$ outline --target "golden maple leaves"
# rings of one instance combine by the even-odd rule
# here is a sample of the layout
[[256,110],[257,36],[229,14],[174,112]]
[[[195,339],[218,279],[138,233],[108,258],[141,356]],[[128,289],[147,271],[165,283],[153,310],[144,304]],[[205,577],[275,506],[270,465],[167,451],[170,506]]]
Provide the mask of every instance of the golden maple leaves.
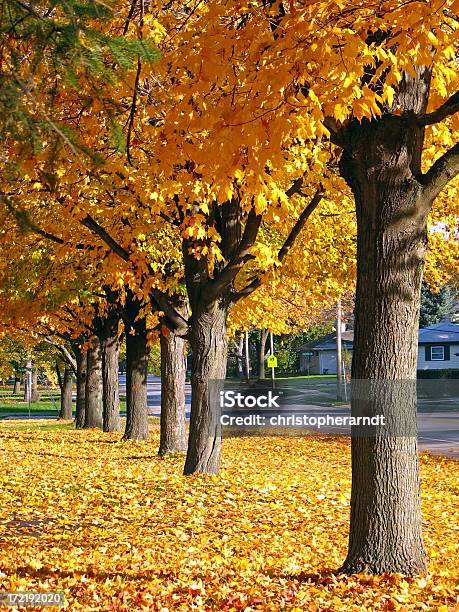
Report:
[[[234,610],[378,610],[407,610],[432,609],[452,612],[456,605],[459,562],[456,549],[459,500],[456,484],[459,475],[457,462],[425,455],[421,460],[426,543],[431,561],[428,577],[410,579],[396,575],[343,577],[332,573],[345,557],[350,486],[348,441],[315,437],[265,437],[229,438],[225,439],[225,467],[219,477],[182,478],[181,473],[182,457],[160,460],[156,455],[158,435],[155,425],[152,440],[144,443],[121,443],[113,436],[93,431],[15,431],[17,423],[7,423],[1,429],[0,481],[2,486],[0,576],[0,590],[64,590],[69,610]],[[52,422],[39,422],[39,426],[50,426]]]
[[[142,65],[131,151],[132,165],[112,146],[106,106],[115,86],[90,78],[80,92],[64,84],[57,100],[55,116],[77,133],[87,149],[106,159],[104,165],[86,168],[64,143],[57,152],[51,193],[47,191],[47,157],[40,154],[25,161],[25,173],[13,194],[38,224],[62,238],[65,244],[48,246],[50,260],[65,262],[51,280],[65,278],[76,285],[74,268],[81,263],[81,250],[75,254],[75,244],[84,242],[84,266],[96,278],[118,287],[126,280],[147,299],[150,287],[160,287],[171,293],[179,289],[183,269],[179,245],[181,237],[193,242],[193,255],[209,260],[209,269],[222,260],[220,236],[211,222],[212,203],[232,197],[241,198],[246,211],[253,205],[257,213],[263,214],[264,228],[254,252],[258,259],[245,272],[261,271],[271,282],[276,265],[276,247],[305,206],[305,198],[288,199],[285,193],[294,179],[305,176],[305,194],[311,195],[320,181],[334,210],[323,201],[303,232],[305,239],[277,271],[279,280],[293,289],[302,281],[304,289],[313,293],[319,279],[330,300],[340,285],[353,283],[355,219],[341,224],[340,217],[350,207],[349,190],[337,176],[337,154],[323,120],[328,115],[340,121],[375,117],[397,105],[396,90],[404,70],[413,71],[417,63],[434,61],[430,111],[458,88],[459,80],[455,57],[459,27],[447,11],[455,11],[457,2],[381,2],[376,12],[372,3],[326,1],[285,3],[286,15],[279,21],[279,4],[258,2],[233,3],[217,0],[177,13],[175,5],[151,2],[143,21],[144,35],[153,39],[162,52],[162,62]],[[424,160],[425,168],[447,147],[457,140],[459,115],[428,130]],[[129,265],[121,263],[102,242],[81,228],[78,222],[89,212],[131,253]],[[113,121],[125,126],[131,106],[136,69],[124,73],[115,87],[119,105],[111,107]],[[442,269],[454,270],[455,245],[436,236],[432,240],[447,263]],[[453,227],[455,191],[434,211],[434,223],[443,218]],[[116,35],[123,29],[130,3],[122,2],[109,30]],[[11,231],[0,238],[7,254],[24,250],[21,235],[11,248]],[[138,25],[134,19],[127,29],[128,38],[137,39]],[[375,87],[360,84],[371,66]],[[165,260],[174,261],[174,272],[165,278]],[[335,249],[334,237],[344,234],[349,238]],[[256,316],[247,320],[259,319],[260,306],[255,304]],[[334,263],[335,277],[330,275],[330,263]],[[39,263],[36,249],[31,259]]]

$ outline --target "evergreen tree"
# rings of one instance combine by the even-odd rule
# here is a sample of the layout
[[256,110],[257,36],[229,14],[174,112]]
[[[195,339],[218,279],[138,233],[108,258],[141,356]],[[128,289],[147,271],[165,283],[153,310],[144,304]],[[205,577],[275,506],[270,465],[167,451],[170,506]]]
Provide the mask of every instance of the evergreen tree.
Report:
[[[119,7],[113,1],[61,0],[3,0],[0,5],[0,37],[2,41],[0,48],[0,138],[6,152],[4,172],[14,178],[19,161],[46,148],[51,157],[58,142],[64,142],[72,148],[87,155],[91,154],[56,112],[61,105],[60,96],[64,88],[73,88],[75,92],[88,91],[88,83],[93,83],[92,90],[79,100],[79,108],[74,108],[75,113],[83,112],[93,97],[99,97],[99,83],[114,84],[128,69],[136,67],[138,61],[154,61],[158,55],[155,48],[148,39],[126,36],[129,24],[140,19],[135,10],[123,16]],[[107,99],[107,87],[105,87],[103,105],[110,118],[117,103],[115,99]],[[113,120],[113,138],[119,140],[120,130]]]
[[445,285],[437,292],[433,291],[426,282],[423,282],[421,290],[420,323],[420,327],[426,327],[438,323],[446,317],[454,314],[456,299],[456,294],[453,288],[449,285]]

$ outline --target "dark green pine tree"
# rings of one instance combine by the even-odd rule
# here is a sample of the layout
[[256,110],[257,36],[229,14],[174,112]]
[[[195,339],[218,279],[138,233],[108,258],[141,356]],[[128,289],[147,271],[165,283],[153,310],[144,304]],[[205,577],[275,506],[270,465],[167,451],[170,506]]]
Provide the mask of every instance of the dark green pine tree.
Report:
[[426,327],[438,323],[445,318],[455,314],[455,308],[457,304],[456,300],[457,296],[455,291],[450,285],[445,285],[437,292],[433,291],[426,282],[423,282],[421,289],[420,327]]
[[[120,18],[119,3],[111,0],[1,0],[0,5],[0,138],[4,152],[3,171],[7,177],[10,169],[14,177],[16,164],[21,156],[39,152],[45,142],[51,156],[53,151],[53,143],[64,140],[74,148],[87,155],[91,155],[68,126],[54,117],[62,82],[80,91],[81,80],[90,81],[93,77],[95,96],[100,82],[116,83],[124,71],[137,65],[139,61],[152,62],[159,56],[153,44],[145,38],[132,39],[125,36],[130,24],[137,24],[141,18],[136,0],[122,17],[125,24],[115,35],[108,35],[111,20]],[[113,141],[119,140],[120,129],[109,114],[113,129]],[[116,103],[105,100],[108,113],[112,113]],[[47,65],[47,78],[42,80],[40,67]]]

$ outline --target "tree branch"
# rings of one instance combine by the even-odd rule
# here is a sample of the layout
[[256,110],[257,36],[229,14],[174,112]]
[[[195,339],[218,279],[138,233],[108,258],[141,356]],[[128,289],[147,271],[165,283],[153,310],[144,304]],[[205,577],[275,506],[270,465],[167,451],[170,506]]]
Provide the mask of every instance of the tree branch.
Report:
[[[30,232],[39,235],[48,240],[57,244],[62,245],[66,244],[66,241],[59,237],[43,229],[34,223],[30,218],[29,214],[24,210],[15,209],[9,197],[4,193],[0,193],[0,197],[2,197],[9,211],[15,218],[20,229],[25,232]],[[79,250],[84,250],[93,248],[89,245],[85,245],[81,243],[78,243],[73,246]]]
[[450,149],[439,158],[431,167],[426,174],[421,177],[421,181],[424,186],[424,192],[430,204],[446,185],[459,174],[459,143],[458,143]]
[[295,224],[279,252],[278,258],[281,263],[290,250],[301,231],[312,213],[323,198],[324,192],[321,185],[308,205],[303,211]]
[[53,340],[51,337],[47,336],[45,339],[46,342],[51,345],[58,349],[63,356],[68,365],[69,364],[73,371],[76,375],[76,362],[75,358],[71,355],[70,351],[63,345]]
[[210,282],[206,291],[206,299],[212,301],[218,297],[233,281],[246,262],[255,257],[249,252],[256,240],[261,223],[262,215],[256,214],[255,209],[251,208],[249,212],[242,237],[232,258],[218,275]]
[[415,124],[419,126],[426,126],[438,123],[459,111],[459,91],[458,91],[450,97],[446,102],[433,112],[422,115],[417,115],[415,118]]
[[295,180],[291,186],[285,193],[288,197],[290,197],[301,192],[301,188],[303,184],[303,178],[301,177]]
[[[159,310],[162,310],[173,325],[178,334],[185,334],[188,330],[188,323],[186,319],[179,314],[171,304],[166,294],[157,289],[151,289],[150,294],[157,305]],[[99,236],[108,247],[125,262],[130,262],[130,253],[123,247],[100,225],[89,215],[79,222]]]
[[150,295],[156,304],[158,309],[164,312],[166,318],[172,323],[174,328],[172,331],[181,337],[186,337],[188,334],[188,320],[178,312],[170,302],[169,297],[158,289],[151,289]]
[[334,144],[344,149],[343,127],[345,127],[333,117],[329,116],[324,119],[323,123],[326,128],[330,133],[330,141]]
[[112,238],[110,234],[89,215],[87,215],[79,222],[84,226],[91,231],[100,237],[105,244],[124,261],[129,261],[130,256],[129,252],[120,245],[116,240]]
[[[320,186],[310,202],[305,209],[304,209],[278,253],[278,258],[279,262],[282,262],[294,244],[297,238],[307,221],[322,199],[324,194],[322,186]],[[260,276],[256,276],[247,286],[232,295],[232,302],[235,303],[240,300],[240,299],[249,295],[259,287],[261,286],[262,280]]]
[[2,193],[1,196],[5,203],[8,210],[15,218],[20,229],[24,231],[30,231],[58,244],[62,245],[64,244],[64,240],[42,229],[33,223],[26,211],[17,209],[13,205],[10,199],[6,194]]

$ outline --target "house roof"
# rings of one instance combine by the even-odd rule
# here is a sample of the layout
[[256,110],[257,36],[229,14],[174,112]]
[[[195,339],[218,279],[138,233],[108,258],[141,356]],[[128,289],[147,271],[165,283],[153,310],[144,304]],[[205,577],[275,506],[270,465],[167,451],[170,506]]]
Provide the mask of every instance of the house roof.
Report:
[[[333,332],[323,337],[313,341],[311,341],[299,347],[298,352],[305,352],[311,350],[336,350],[336,332]],[[354,333],[353,330],[349,330],[342,332],[342,344],[343,348],[348,349],[352,349],[353,343],[353,337]]]
[[[419,330],[418,341],[419,344],[446,344],[450,343],[459,344],[459,324],[445,321]],[[309,342],[299,347],[298,352],[305,352],[311,350],[323,351],[326,350],[336,350],[336,331],[314,341]],[[353,346],[353,342],[354,330],[349,330],[342,333],[342,345],[344,349],[352,350]]]
[[444,343],[455,343],[459,344],[459,324],[445,321],[419,330],[419,344]]

